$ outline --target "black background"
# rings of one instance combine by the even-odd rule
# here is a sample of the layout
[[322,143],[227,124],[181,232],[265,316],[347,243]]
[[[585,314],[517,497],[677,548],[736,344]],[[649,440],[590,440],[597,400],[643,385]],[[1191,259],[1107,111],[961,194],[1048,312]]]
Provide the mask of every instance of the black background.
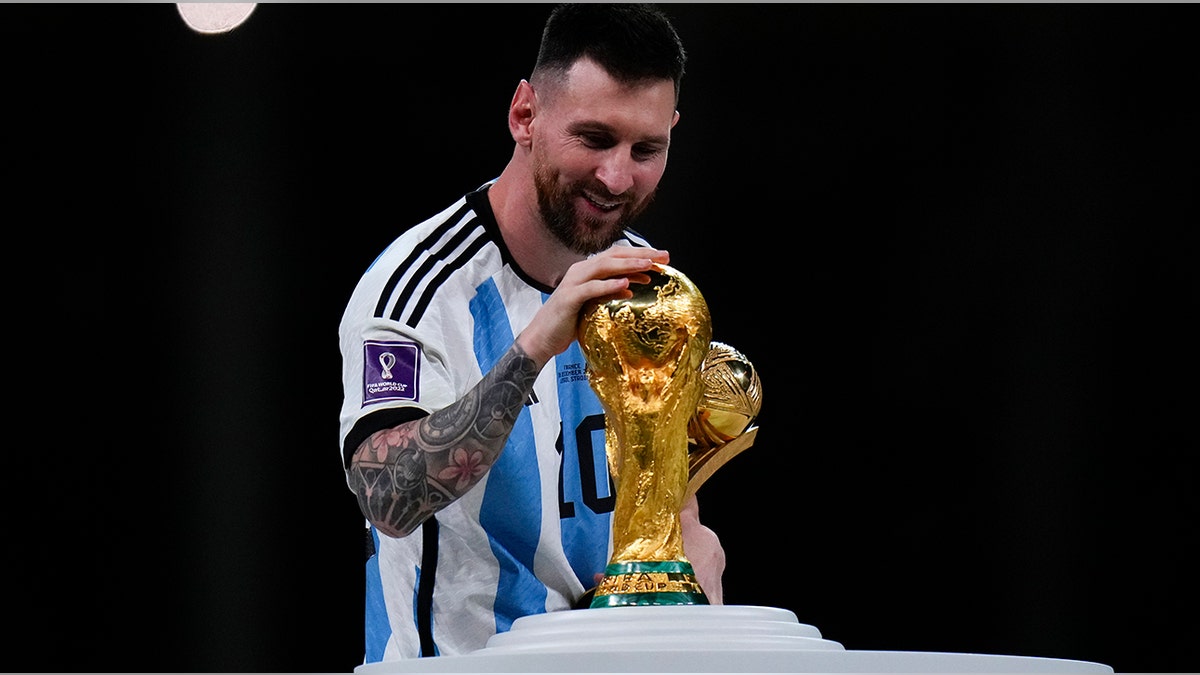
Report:
[[[1195,6],[1170,4],[668,5],[691,55],[667,172],[643,230],[703,290],[713,315],[715,337],[742,350],[762,372],[764,401],[757,444],[718,472],[701,492],[702,514],[727,547],[726,602],[787,608],[848,649],[1001,653],[1103,662],[1122,672],[1196,670],[1197,398],[1197,66]],[[6,671],[351,671],[362,657],[362,521],[339,468],[337,320],[359,274],[394,236],[499,172],[512,150],[504,116],[515,85],[531,68],[548,5],[263,4],[233,33],[209,37],[189,31],[171,4],[6,5],[0,23],[5,147],[9,460],[4,475]]]

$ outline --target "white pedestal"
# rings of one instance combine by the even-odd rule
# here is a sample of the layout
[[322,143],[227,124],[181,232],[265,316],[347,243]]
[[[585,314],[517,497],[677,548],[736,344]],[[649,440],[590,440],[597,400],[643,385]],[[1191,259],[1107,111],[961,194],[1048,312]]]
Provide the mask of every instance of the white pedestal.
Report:
[[824,639],[815,627],[799,623],[794,613],[785,609],[751,606],[679,606],[616,607],[566,611],[524,617],[515,621],[510,631],[493,636],[484,649],[467,655],[404,660],[363,665],[354,670],[361,675],[400,673],[549,673],[553,672],[666,673],[1047,673],[1114,673],[1112,667],[1092,662],[1034,657],[963,653],[846,650],[840,643]]

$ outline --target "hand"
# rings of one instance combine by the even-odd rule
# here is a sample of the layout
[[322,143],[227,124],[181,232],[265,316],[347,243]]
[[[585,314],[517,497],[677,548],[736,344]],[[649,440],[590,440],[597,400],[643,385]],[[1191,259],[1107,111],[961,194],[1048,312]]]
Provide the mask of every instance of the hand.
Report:
[[701,523],[699,519],[697,497],[693,494],[686,500],[681,512],[681,531],[683,539],[685,555],[692,564],[697,580],[711,605],[723,605],[722,577],[726,563],[725,553],[715,532]]
[[579,315],[584,305],[591,300],[629,299],[633,295],[629,288],[630,283],[649,283],[651,278],[645,273],[658,264],[668,264],[669,252],[645,247],[613,246],[606,250],[570,266],[547,301],[517,338],[518,345],[540,366],[563,351],[575,340]]

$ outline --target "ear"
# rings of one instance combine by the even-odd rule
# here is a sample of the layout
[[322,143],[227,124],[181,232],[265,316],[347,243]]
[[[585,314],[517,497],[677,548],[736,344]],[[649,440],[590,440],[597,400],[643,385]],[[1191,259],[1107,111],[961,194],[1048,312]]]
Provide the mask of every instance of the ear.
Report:
[[522,79],[515,90],[508,114],[508,125],[513,139],[520,145],[528,147],[531,141],[532,135],[531,125],[535,116],[536,102],[536,94],[528,81]]
[[678,110],[675,110],[673,118],[670,127],[673,129],[678,122],[680,117],[680,114]]

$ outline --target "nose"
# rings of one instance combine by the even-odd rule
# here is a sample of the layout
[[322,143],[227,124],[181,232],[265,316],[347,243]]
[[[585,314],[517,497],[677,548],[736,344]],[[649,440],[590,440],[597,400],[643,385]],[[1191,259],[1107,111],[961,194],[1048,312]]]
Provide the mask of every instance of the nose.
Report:
[[621,195],[632,187],[634,183],[634,176],[635,164],[628,152],[615,147],[611,152],[607,153],[596,171],[596,176],[613,195]]

